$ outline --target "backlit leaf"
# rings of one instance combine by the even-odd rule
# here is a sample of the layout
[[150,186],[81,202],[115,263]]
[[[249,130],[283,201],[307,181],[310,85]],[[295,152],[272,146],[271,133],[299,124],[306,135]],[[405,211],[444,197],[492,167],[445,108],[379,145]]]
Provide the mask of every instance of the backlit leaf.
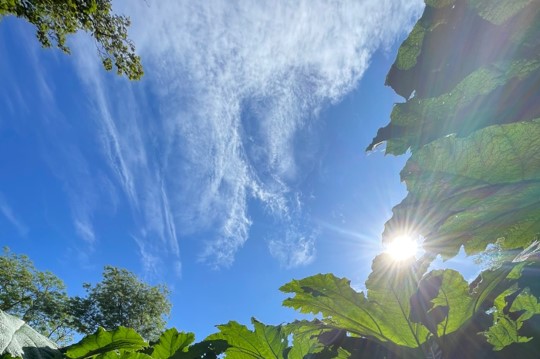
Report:
[[401,174],[410,194],[393,210],[393,217],[386,224],[383,238],[390,240],[394,232],[402,228],[413,228],[425,237],[424,248],[430,252],[448,257],[455,256],[462,244],[469,255],[484,250],[487,244],[500,240],[502,248],[524,248],[537,239],[540,232],[540,140],[540,122],[536,120],[531,122],[488,127],[465,138],[447,137],[436,141],[415,152],[406,165]]
[[157,344],[153,346],[151,357],[155,359],[167,359],[171,357],[178,351],[187,351],[188,346],[196,339],[193,333],[188,333],[178,332],[174,327],[165,331],[160,337]]
[[284,353],[288,346],[287,334],[283,327],[279,326],[266,325],[253,318],[252,323],[255,331],[251,331],[245,326],[233,321],[223,325],[218,325],[219,332],[208,337],[207,340],[224,340],[228,343],[228,347],[226,351],[226,358],[231,359],[251,359],[255,358],[262,359],[285,359]]
[[427,339],[428,331],[422,324],[409,322],[410,308],[409,300],[415,289],[418,276],[413,264],[409,262],[398,264],[394,263],[387,255],[382,254],[373,261],[372,272],[366,283],[368,289],[367,296],[352,289],[348,280],[336,277],[331,274],[320,274],[300,280],[295,280],[281,287],[282,292],[294,293],[294,297],[289,298],[284,301],[285,306],[292,307],[304,313],[323,314],[322,322],[329,327],[339,328],[353,335],[373,338],[382,342],[392,342],[398,345],[414,348],[418,347]]
[[99,327],[96,333],[87,336],[77,343],[66,348],[65,354],[68,358],[77,359],[89,358],[112,351],[119,350],[128,350],[135,351],[143,348],[148,345],[136,331],[130,328],[120,327],[117,330],[107,331]]

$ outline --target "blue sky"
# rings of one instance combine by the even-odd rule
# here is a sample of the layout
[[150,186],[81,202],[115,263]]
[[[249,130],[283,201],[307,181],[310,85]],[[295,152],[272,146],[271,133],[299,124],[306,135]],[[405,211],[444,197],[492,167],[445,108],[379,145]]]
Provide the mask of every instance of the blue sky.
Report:
[[407,158],[384,157],[381,153],[363,153],[378,128],[388,123],[392,104],[402,100],[383,84],[399,44],[422,11],[421,1],[376,0],[352,1],[227,1],[139,1],[116,9],[132,18],[131,34],[147,72],[140,82],[130,82],[102,69],[91,39],[81,34],[70,39],[71,55],[40,47],[30,26],[14,18],[2,19],[0,31],[0,239],[15,252],[28,254],[40,269],[50,269],[66,282],[70,295],[82,293],[82,282],[96,282],[105,264],[127,268],[151,283],[165,282],[172,290],[173,311],[168,325],[195,332],[199,340],[213,331],[213,326],[233,319],[247,324],[251,315],[272,325],[299,317],[295,312],[280,307],[284,297],[277,289],[289,280],[325,271],[350,278],[355,287],[362,288],[374,255],[381,251],[380,234],[393,206],[406,195],[398,173]]

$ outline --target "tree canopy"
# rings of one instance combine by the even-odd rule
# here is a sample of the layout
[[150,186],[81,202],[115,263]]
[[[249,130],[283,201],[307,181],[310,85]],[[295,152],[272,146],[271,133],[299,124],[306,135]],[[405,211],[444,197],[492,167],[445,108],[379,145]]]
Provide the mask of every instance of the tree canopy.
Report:
[[127,270],[105,265],[102,281],[94,285],[87,283],[83,285],[87,293],[86,297],[75,297],[71,299],[70,306],[75,328],[81,333],[90,334],[94,332],[100,327],[110,330],[115,329],[121,326],[133,328],[145,338],[151,340],[157,339],[165,327],[166,322],[165,317],[170,313],[171,305],[168,299],[169,290],[164,286],[160,285],[152,286],[141,281],[132,273]]
[[5,247],[3,254],[0,258],[0,310],[13,314],[26,322],[39,332],[59,343],[67,343],[71,338],[71,332],[69,324],[68,303],[69,299],[63,281],[50,272],[38,271],[32,262],[27,256],[14,254]]
[[127,32],[130,25],[130,19],[125,16],[113,14],[111,0],[0,0],[0,21],[3,16],[12,15],[26,20],[36,27],[36,35],[42,46],[49,47],[54,46],[69,54],[70,50],[66,42],[67,36],[81,30],[86,32],[94,38],[99,56],[106,70],[110,70],[114,67],[119,75],[125,75],[131,80],[140,79],[143,74],[143,70],[140,57],[135,52],[135,46],[128,36]]
[[165,328],[165,317],[169,314],[171,307],[168,297],[169,290],[163,285],[152,286],[141,281],[132,273],[126,270],[110,266],[105,266],[102,280],[94,285],[83,283],[87,295],[82,297],[69,297],[63,281],[49,271],[39,271],[27,256],[12,253],[8,248],[4,248],[3,254],[0,258],[0,310],[19,318],[41,334],[60,344],[68,344],[72,339],[74,333],[91,334],[101,327],[112,330],[122,326],[134,328],[148,340],[155,340]]

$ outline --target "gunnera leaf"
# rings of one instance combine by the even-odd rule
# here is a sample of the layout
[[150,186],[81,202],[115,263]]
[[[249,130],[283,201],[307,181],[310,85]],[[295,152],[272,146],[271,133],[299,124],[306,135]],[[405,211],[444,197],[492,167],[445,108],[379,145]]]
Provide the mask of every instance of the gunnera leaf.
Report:
[[227,342],[228,346],[226,350],[226,358],[231,359],[244,359],[248,358],[267,359],[275,358],[276,359],[285,359],[285,353],[288,346],[287,333],[282,326],[278,326],[266,325],[252,318],[252,323],[254,327],[254,331],[250,330],[245,326],[233,321],[226,324],[217,326],[220,332],[209,336],[206,340],[223,340]]
[[296,309],[303,313],[322,314],[322,322],[325,326],[343,330],[355,336],[371,338],[380,342],[417,349],[427,339],[429,332],[426,327],[419,323],[412,323],[409,318],[411,308],[409,299],[416,289],[418,279],[425,272],[425,268],[420,269],[412,262],[395,263],[384,253],[375,259],[372,266],[373,270],[366,283],[367,295],[352,288],[348,279],[335,277],[331,274],[320,274],[299,280],[295,280],[281,287],[281,291],[295,295],[285,300],[283,305]]
[[171,328],[162,333],[156,345],[153,346],[153,350],[150,356],[155,359],[167,359],[171,357],[178,351],[186,351],[189,346],[195,339],[194,333],[188,333],[178,332],[175,328]]
[[450,134],[455,134],[459,137],[464,137],[475,131],[491,125],[532,120],[540,115],[540,105],[534,96],[530,96],[533,84],[540,82],[540,60],[516,60],[515,61],[492,64],[479,68],[465,78],[447,93],[432,98],[413,98],[406,102],[396,104],[392,112],[390,124],[379,130],[368,150],[373,149],[377,144],[386,141],[386,154],[403,155],[409,148],[413,152],[432,141]]
[[86,336],[79,342],[66,348],[65,349],[65,356],[72,359],[78,359],[91,358],[109,352],[122,350],[135,351],[142,349],[148,345],[138,333],[134,329],[121,327],[115,330],[107,331],[100,327],[94,334]]
[[515,263],[509,262],[497,269],[484,271],[470,285],[458,271],[448,269],[430,271],[419,283],[417,292],[411,298],[411,321],[423,323],[436,337],[442,337],[460,330],[480,312],[484,313],[488,309],[494,305],[495,299],[503,293],[509,294],[514,292],[518,289],[514,285],[517,281],[516,273],[521,271],[526,264],[525,262]]
[[448,137],[440,139],[415,152],[407,163],[401,174],[409,192],[406,198],[393,209],[393,216],[385,225],[383,240],[390,240],[395,232],[404,228],[412,228],[425,238],[423,245],[428,252],[434,255],[440,254],[446,258],[454,256],[463,244],[467,254],[475,254],[485,249],[487,245],[498,241],[503,249],[525,248],[538,238],[540,231],[540,138],[540,120],[488,127],[464,138]]
[[506,1],[492,0],[464,0],[462,1],[426,1],[426,6],[422,16],[400,48],[395,62],[387,75],[386,84],[390,86],[400,95],[407,99],[412,96],[420,98],[432,98],[447,93],[467,76],[482,66],[487,66],[496,62],[523,59],[534,59],[538,51],[538,42],[534,40],[538,38],[538,17],[540,9],[537,1],[527,0]]
[[30,327],[23,321],[15,317],[0,310],[0,356],[8,355],[13,358],[34,359],[61,359],[62,355],[56,344]]

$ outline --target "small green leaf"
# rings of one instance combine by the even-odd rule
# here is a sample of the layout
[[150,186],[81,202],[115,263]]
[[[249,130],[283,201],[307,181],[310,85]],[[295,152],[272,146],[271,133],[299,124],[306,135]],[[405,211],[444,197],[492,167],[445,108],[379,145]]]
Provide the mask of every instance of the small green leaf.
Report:
[[523,343],[527,342],[531,340],[531,338],[524,337],[519,335],[518,332],[522,324],[508,319],[508,318],[503,316],[499,318],[486,334],[485,334],[489,343],[493,345],[494,350],[498,351],[509,345],[513,343]]
[[478,312],[487,310],[502,293],[514,293],[517,287],[509,291],[518,278],[512,278],[511,274],[514,269],[521,270],[527,263],[508,263],[495,270],[487,270],[481,273],[470,287],[467,282],[459,272],[452,270],[437,270],[429,272],[419,283],[418,290],[411,299],[412,313],[411,320],[421,322],[440,338],[457,331],[472,319]]
[[495,302],[496,310],[494,314],[494,323],[485,334],[489,343],[493,345],[495,350],[500,350],[513,343],[521,343],[530,341],[532,338],[521,335],[520,331],[525,321],[530,319],[535,315],[540,314],[540,304],[537,298],[527,292],[518,292],[518,295],[512,295],[513,291],[507,291],[500,295]]
[[323,333],[328,333],[331,331],[322,327],[321,326],[321,322],[317,321],[313,322],[303,321],[296,321],[286,326],[287,332],[293,335],[293,344],[287,354],[287,359],[302,359],[308,357],[308,355],[312,355],[320,353],[328,346],[318,340]]

